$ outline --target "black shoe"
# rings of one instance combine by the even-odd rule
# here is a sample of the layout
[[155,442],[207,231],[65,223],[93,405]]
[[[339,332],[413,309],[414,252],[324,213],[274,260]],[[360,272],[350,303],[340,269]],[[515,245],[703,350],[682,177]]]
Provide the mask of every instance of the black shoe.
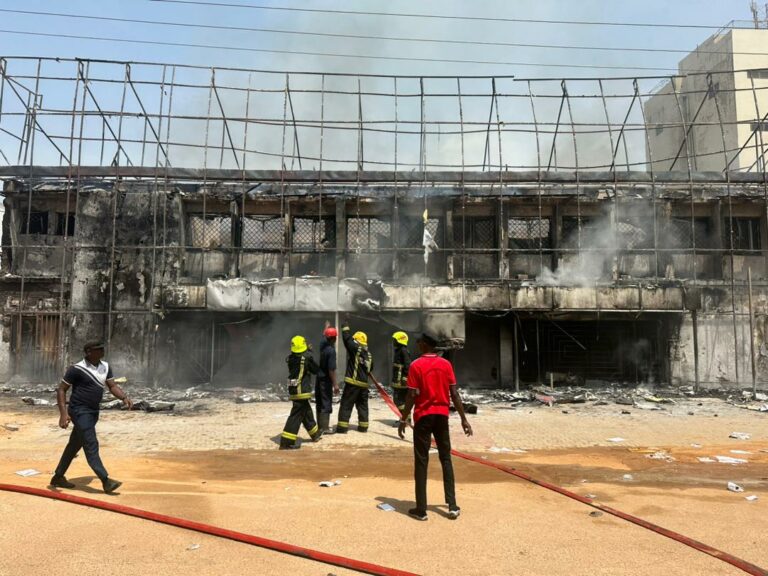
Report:
[[408,510],[408,515],[420,521],[427,521],[428,517],[425,511],[421,511],[416,508],[413,508]]
[[76,485],[68,481],[65,476],[61,475],[54,475],[51,479],[49,485],[55,487],[61,488],[72,489],[76,488]]
[[366,427],[362,428],[358,426],[357,431],[361,433],[366,433],[368,432],[368,428]]
[[300,444],[281,444],[279,448],[279,450],[295,450],[300,448]]
[[107,478],[102,481],[103,489],[106,494],[113,494],[122,484],[122,482]]
[[315,436],[311,438],[312,442],[316,442],[320,441],[323,435],[324,435],[324,431],[323,430],[319,430],[315,435]]
[[460,515],[461,510],[460,507],[453,505],[455,506],[449,506],[448,517],[453,520],[457,519]]
[[348,432],[348,428],[339,427],[337,426],[335,430],[335,434],[345,434]]

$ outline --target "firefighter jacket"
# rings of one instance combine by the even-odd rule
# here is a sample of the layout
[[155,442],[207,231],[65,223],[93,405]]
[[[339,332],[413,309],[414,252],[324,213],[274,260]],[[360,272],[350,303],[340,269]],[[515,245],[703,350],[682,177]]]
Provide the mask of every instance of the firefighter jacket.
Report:
[[289,372],[289,396],[291,400],[307,400],[311,398],[312,389],[311,382],[311,374],[317,374],[320,369],[309,351],[302,353],[291,353],[286,359]]
[[360,387],[368,388],[368,375],[372,369],[372,357],[367,347],[362,345],[353,339],[349,326],[345,325],[342,328],[342,337],[347,353],[347,364],[344,382],[348,384]]
[[392,387],[395,389],[407,389],[407,379],[411,360],[409,352],[407,347],[399,344],[395,346],[393,361],[392,380]]

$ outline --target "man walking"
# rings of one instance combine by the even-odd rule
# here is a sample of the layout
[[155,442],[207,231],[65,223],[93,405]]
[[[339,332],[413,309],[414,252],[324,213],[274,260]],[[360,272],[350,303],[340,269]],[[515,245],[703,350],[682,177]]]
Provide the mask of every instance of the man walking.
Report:
[[[111,367],[101,359],[104,357],[104,345],[98,342],[88,342],[84,348],[84,359],[68,368],[57,390],[57,403],[60,415],[59,426],[65,430],[72,421],[73,429],[50,484],[54,487],[73,489],[75,485],[67,480],[65,475],[73,459],[82,448],[90,467],[101,481],[105,493],[112,494],[123,484],[110,478],[101,460],[95,426],[99,418],[99,408],[105,389],[109,389],[111,394],[122,401],[130,411],[134,404],[114,381]],[[67,409],[66,392],[72,387],[69,405]]]
[[311,393],[311,374],[317,374],[319,368],[312,356],[304,336],[297,335],[291,339],[291,353],[286,359],[289,372],[289,396],[292,403],[292,408],[281,435],[280,449],[293,449],[301,447],[297,443],[299,429],[303,423],[313,442],[320,440],[322,433],[315,421],[310,403]]
[[340,391],[336,379],[336,351],[335,347],[338,333],[336,328],[331,326],[327,322],[323,335],[320,348],[319,370],[316,381],[315,396],[317,419],[320,430],[324,433],[330,433],[330,417],[332,413],[332,400],[334,395],[338,395]]
[[369,414],[368,403],[369,391],[368,376],[372,368],[372,358],[368,349],[368,341],[366,333],[358,331],[352,335],[349,325],[345,322],[342,327],[342,337],[347,353],[347,363],[343,391],[339,411],[339,419],[337,424],[336,433],[344,434],[348,432],[350,419],[353,408],[357,408],[358,424],[358,432],[368,432],[369,424]]
[[396,405],[402,414],[405,407],[405,403],[407,395],[407,380],[411,361],[410,354],[408,350],[408,335],[402,331],[393,333],[394,357],[393,355],[392,379],[393,398]]
[[449,426],[449,397],[461,418],[462,428],[467,436],[472,436],[472,429],[466,417],[461,399],[457,389],[456,380],[451,363],[437,355],[435,351],[437,344],[436,340],[427,334],[423,334],[417,343],[421,356],[412,363],[410,367],[406,402],[399,425],[398,434],[403,439],[410,412],[414,409],[414,468],[416,507],[408,511],[409,515],[421,521],[426,521],[427,495],[426,485],[431,437],[435,439],[442,468],[445,500],[449,508],[448,514],[451,519],[457,519],[461,512],[456,502],[454,473],[452,465]]

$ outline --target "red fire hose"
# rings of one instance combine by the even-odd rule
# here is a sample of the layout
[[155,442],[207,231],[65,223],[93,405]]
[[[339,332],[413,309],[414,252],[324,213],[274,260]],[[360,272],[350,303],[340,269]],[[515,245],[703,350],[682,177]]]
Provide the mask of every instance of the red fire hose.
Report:
[[[625,520],[674,540],[732,565],[753,576],[768,576],[768,570],[759,567],[739,558],[698,541],[657,525],[635,516],[595,502],[591,499],[579,495],[564,488],[532,477],[511,467],[496,463],[465,453],[455,450],[451,450],[452,455],[496,469],[575,500],[606,513]],[[397,416],[401,418],[401,413],[389,395],[379,382],[371,377],[380,395],[384,401]]]
[[347,558],[281,542],[230,530],[206,524],[146,511],[135,508],[98,500],[30,487],[5,484],[0,484],[0,490],[37,496],[105,510],[203,533],[268,549],[315,561],[346,568],[363,573],[379,576],[418,576],[413,573]]

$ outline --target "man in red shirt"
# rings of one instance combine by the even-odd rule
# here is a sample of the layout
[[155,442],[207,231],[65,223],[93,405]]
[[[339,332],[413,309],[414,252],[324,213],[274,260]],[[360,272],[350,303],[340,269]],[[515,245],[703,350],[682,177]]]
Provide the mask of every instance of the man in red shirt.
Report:
[[467,436],[472,436],[472,429],[465,415],[462,402],[457,389],[456,380],[451,363],[435,353],[437,341],[428,334],[423,334],[417,343],[421,356],[411,364],[408,381],[408,394],[397,434],[403,439],[410,412],[414,409],[414,471],[416,499],[416,507],[408,511],[409,515],[423,522],[428,519],[426,512],[427,500],[426,486],[430,444],[434,435],[442,468],[445,498],[449,508],[448,515],[452,520],[460,516],[460,509],[456,503],[454,474],[451,457],[451,447],[448,421],[450,399],[460,416],[463,430]]

